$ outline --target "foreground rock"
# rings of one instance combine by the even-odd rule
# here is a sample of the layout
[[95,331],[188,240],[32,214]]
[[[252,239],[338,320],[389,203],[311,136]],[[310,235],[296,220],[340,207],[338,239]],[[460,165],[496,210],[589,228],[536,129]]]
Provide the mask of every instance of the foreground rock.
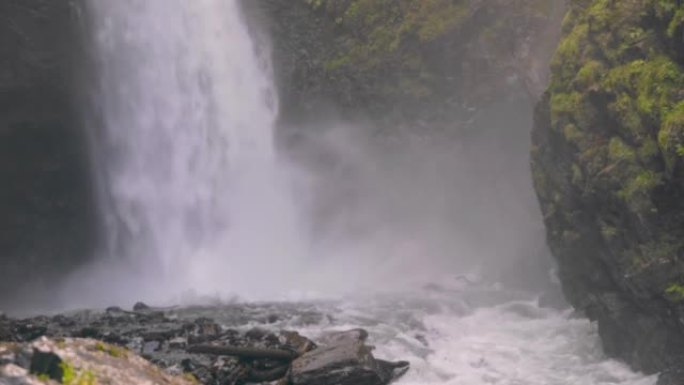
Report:
[[198,383],[190,376],[173,376],[163,371],[146,360],[122,348],[89,339],[58,339],[52,340],[42,337],[32,343],[0,343],[0,384],[5,385],[61,384],[82,385],[108,384],[115,385],[154,384],[183,385],[192,385]]
[[372,347],[367,346],[365,342],[368,335],[364,330],[354,330],[349,332],[335,333],[323,341],[320,347],[301,356],[292,363],[291,381],[292,385],[318,385],[322,384],[349,385],[367,385],[386,384],[404,374],[408,367],[408,363],[398,363],[394,364],[376,360],[371,353]]
[[[39,317],[22,320],[15,320],[0,317],[0,341],[5,339],[5,357],[0,353],[0,364],[5,365],[0,385],[11,384],[31,384],[34,379],[28,375],[28,371],[60,381],[64,376],[64,363],[75,367],[90,378],[92,372],[108,376],[109,382],[97,382],[116,384],[160,383],[175,384],[179,377],[185,375],[200,383],[209,385],[258,384],[276,381],[280,384],[309,385],[386,385],[408,371],[408,363],[391,363],[375,359],[371,353],[372,347],[365,344],[369,333],[362,330],[330,334],[321,339],[319,345],[294,331],[255,328],[244,330],[227,328],[207,318],[185,320],[173,315],[167,315],[163,310],[136,305],[137,311],[127,311],[117,307],[108,308],[106,312],[82,312],[69,316]],[[171,376],[155,379],[135,378],[130,376],[144,369],[142,362],[154,364]],[[49,354],[35,354],[35,349]],[[80,385],[91,385],[91,382],[76,383]]]

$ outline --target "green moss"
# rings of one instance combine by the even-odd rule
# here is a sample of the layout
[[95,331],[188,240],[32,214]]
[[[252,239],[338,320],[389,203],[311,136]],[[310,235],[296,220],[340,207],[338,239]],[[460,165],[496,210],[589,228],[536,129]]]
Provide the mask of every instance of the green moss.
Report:
[[563,133],[566,140],[572,143],[579,144],[582,142],[585,137],[585,135],[582,131],[578,129],[576,125],[572,123],[570,123],[564,126]]
[[606,90],[620,96],[635,98],[637,110],[641,115],[654,121],[659,120],[669,112],[679,96],[679,92],[684,88],[684,70],[669,58],[661,55],[648,60],[639,59],[618,67],[611,69],[606,78],[604,85]]
[[655,213],[655,207],[650,198],[653,189],[662,184],[662,174],[649,170],[643,170],[635,176],[627,180],[624,188],[618,191],[618,196],[626,202],[631,211],[639,215]]
[[678,161],[684,154],[683,148],[684,146],[684,101],[682,101],[668,113],[658,134],[658,143],[663,155],[669,172],[673,171]]
[[600,81],[605,73],[605,67],[603,63],[599,61],[591,59],[587,61],[582,67],[577,74],[576,82],[581,86],[585,88],[593,88],[597,87]]
[[95,346],[96,350],[106,353],[111,356],[117,358],[123,358],[127,357],[128,353],[125,349],[117,346],[104,343],[98,341]]
[[557,123],[561,121],[561,118],[573,116],[581,108],[582,96],[579,92],[571,92],[569,93],[554,93],[551,98],[550,105],[551,103],[551,118],[553,123]]
[[632,162],[636,160],[636,154],[633,148],[624,143],[622,139],[618,137],[614,137],[610,140],[608,148],[609,159],[614,162],[623,161],[627,161]]
[[619,232],[618,228],[604,224],[601,224],[601,233],[604,240],[608,241],[612,241],[619,233]]
[[665,290],[666,297],[670,300],[674,302],[680,302],[684,301],[684,286],[683,286],[679,284],[673,283]]
[[73,365],[66,361],[63,361],[60,365],[63,372],[62,383],[64,385],[97,385],[97,380],[95,375],[92,371],[88,370],[80,370],[74,367]]

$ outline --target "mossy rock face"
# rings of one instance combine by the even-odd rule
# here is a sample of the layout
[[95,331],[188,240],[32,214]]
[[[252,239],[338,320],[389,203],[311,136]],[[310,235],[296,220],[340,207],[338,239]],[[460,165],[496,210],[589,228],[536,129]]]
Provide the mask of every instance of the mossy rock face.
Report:
[[[684,281],[684,263],[680,261],[684,250],[684,146],[684,60],[682,49],[681,20],[684,4],[675,0],[573,0],[563,23],[563,36],[553,59],[550,85],[538,109],[533,135],[534,147],[532,158],[535,185],[545,217],[549,243],[559,263],[560,273],[568,300],[599,321],[604,344],[609,353],[623,358],[638,368],[650,372],[661,370],[679,361],[683,353],[684,334],[680,333],[679,308],[677,285]],[[661,344],[648,343],[653,338],[665,341]],[[577,234],[571,239],[562,234]]]
[[431,122],[454,122],[456,118],[522,88],[536,95],[541,94],[547,79],[547,67],[559,30],[558,25],[563,13],[563,0],[517,0],[511,1],[435,0],[261,0],[256,2],[242,1],[249,10],[258,8],[271,20],[268,24],[274,37],[274,58],[281,95],[283,120],[294,120],[327,110],[321,105],[328,102],[343,117],[362,115],[375,121],[384,121],[391,127],[399,122]]

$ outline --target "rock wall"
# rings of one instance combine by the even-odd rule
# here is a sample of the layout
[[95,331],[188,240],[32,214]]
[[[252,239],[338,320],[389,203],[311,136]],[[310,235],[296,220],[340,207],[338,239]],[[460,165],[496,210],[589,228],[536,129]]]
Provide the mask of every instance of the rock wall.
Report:
[[645,0],[623,1],[601,0],[573,0],[563,24],[563,38],[553,59],[551,85],[537,109],[533,140],[532,161],[534,180],[546,223],[548,242],[560,265],[560,276],[568,301],[598,322],[606,353],[622,358],[637,368],[649,372],[659,371],[684,362],[684,199],[684,6],[680,0]]
[[547,82],[547,65],[556,42],[559,22],[564,10],[563,2],[558,0],[499,0],[491,1],[469,0],[341,0],[262,0],[254,2],[244,1],[245,7],[261,15],[273,38],[275,68],[281,94],[283,123],[298,123],[335,113],[345,118],[363,116],[391,126],[421,122],[423,126],[453,126],[454,121],[467,119],[474,109],[480,108],[509,94],[518,92],[520,83],[535,98],[541,94]]
[[0,181],[0,305],[19,296],[19,285],[34,280],[50,281],[56,274],[67,270],[83,259],[91,242],[93,234],[89,170],[86,151],[87,147],[76,105],[75,89],[80,36],[77,5],[69,0],[2,0],[0,4]]

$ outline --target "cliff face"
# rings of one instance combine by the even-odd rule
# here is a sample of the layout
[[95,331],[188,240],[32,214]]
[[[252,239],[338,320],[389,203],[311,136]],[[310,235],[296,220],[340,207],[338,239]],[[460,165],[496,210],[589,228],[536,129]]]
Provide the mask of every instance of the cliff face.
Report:
[[520,85],[532,95],[539,96],[546,85],[548,60],[553,49],[560,19],[563,13],[563,2],[558,0],[481,1],[477,0],[342,0],[263,0],[256,2],[244,1],[247,8],[259,8],[266,17],[273,41],[275,64],[283,106],[283,123],[296,123],[327,115],[332,110],[344,118],[361,116],[392,125],[421,122],[425,125],[440,126],[468,117],[469,111],[482,107],[508,94],[519,92]]
[[89,173],[85,151],[87,147],[76,111],[73,90],[79,39],[77,9],[69,0],[3,0],[0,4],[0,181],[0,301],[18,296],[18,285],[34,279],[49,279],[55,273],[67,270],[82,258],[92,238],[92,218]]
[[684,362],[684,202],[684,37],[684,6],[680,0],[573,0],[563,24],[563,37],[553,60],[551,85],[537,109],[533,140],[532,163],[534,180],[546,223],[548,242],[559,263],[560,278],[569,301],[599,323],[599,328],[606,352],[624,359],[640,369],[653,372]]

